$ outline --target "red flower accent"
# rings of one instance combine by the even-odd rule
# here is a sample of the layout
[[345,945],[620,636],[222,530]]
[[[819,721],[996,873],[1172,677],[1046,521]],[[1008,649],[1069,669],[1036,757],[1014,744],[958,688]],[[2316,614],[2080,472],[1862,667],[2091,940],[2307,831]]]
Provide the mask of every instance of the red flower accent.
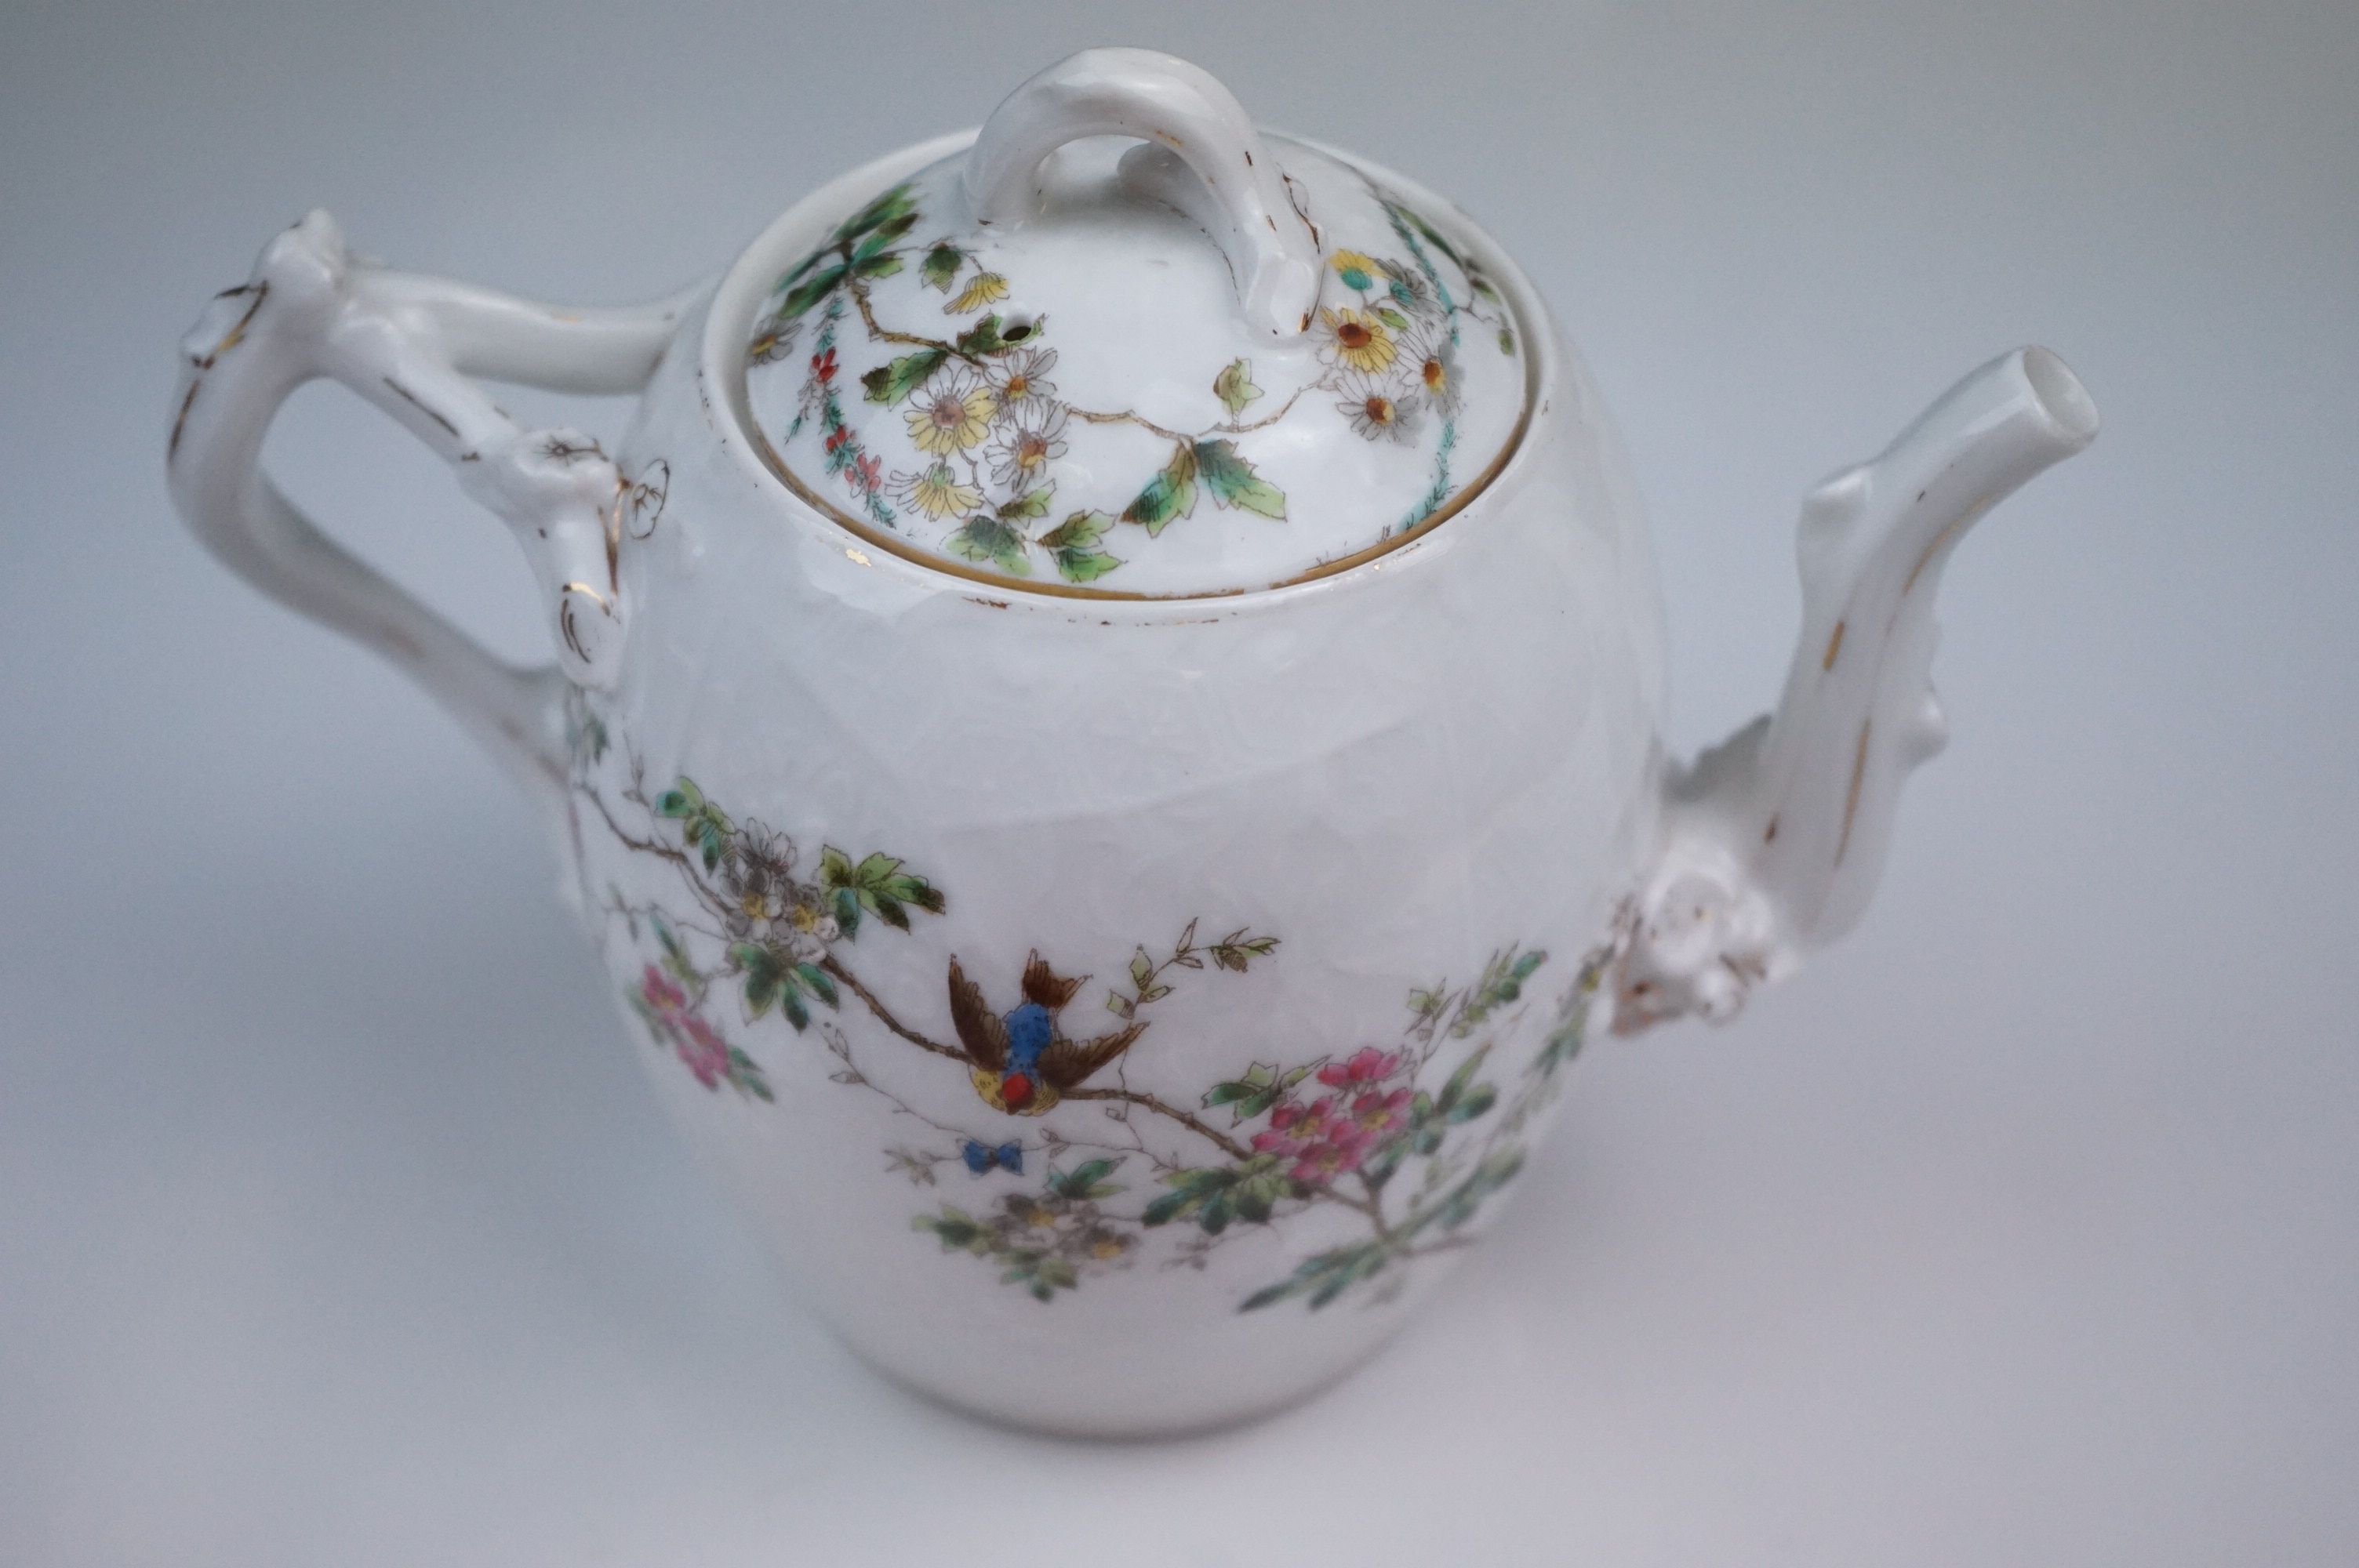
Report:
[[1408,1088],[1400,1088],[1386,1094],[1375,1091],[1363,1092],[1353,1101],[1352,1124],[1363,1136],[1371,1140],[1382,1139],[1407,1123],[1413,1096]]
[[659,1012],[669,1015],[685,1007],[687,1000],[684,989],[668,977],[656,965],[648,964],[644,968],[642,994],[649,1005]]
[[1356,1169],[1369,1150],[1372,1141],[1354,1126],[1341,1124],[1329,1128],[1326,1139],[1302,1151],[1289,1173],[1293,1179],[1307,1185],[1322,1185]]
[[846,471],[847,481],[855,492],[872,492],[881,488],[881,460],[874,455],[855,459],[852,468]]
[[730,1061],[727,1044],[701,1016],[689,1009],[685,989],[652,964],[644,969],[641,993],[650,1019],[673,1045],[676,1054],[705,1087],[713,1089],[728,1073]]
[[821,382],[824,384],[832,380],[838,369],[837,356],[834,349],[831,346],[822,353],[813,354],[810,363],[811,373]]
[[1329,1087],[1340,1088],[1373,1084],[1388,1077],[1398,1068],[1403,1058],[1400,1053],[1385,1053],[1374,1047],[1364,1047],[1343,1063],[1331,1063],[1321,1067],[1317,1075],[1320,1082]]
[[839,427],[825,438],[824,449],[832,455],[853,438],[849,427]]

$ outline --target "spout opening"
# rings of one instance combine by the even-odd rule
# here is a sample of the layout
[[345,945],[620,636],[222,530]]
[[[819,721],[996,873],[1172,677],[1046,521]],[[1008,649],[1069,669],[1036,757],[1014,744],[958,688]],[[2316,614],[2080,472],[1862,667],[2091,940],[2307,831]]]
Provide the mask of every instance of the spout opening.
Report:
[[2086,445],[2097,433],[2100,422],[2097,408],[2083,384],[2058,355],[2044,347],[2033,346],[2022,351],[2021,360],[2025,376],[2042,410],[2060,436],[2075,448]]

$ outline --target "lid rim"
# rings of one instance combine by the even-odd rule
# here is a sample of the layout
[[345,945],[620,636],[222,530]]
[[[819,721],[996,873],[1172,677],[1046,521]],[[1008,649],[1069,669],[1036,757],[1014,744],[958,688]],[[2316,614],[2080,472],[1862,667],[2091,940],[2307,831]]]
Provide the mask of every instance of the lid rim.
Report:
[[[810,486],[785,459],[754,414],[747,356],[726,341],[759,317],[758,294],[748,292],[745,311],[731,311],[732,322],[712,321],[705,346],[707,370],[722,360],[729,418],[760,470],[840,533],[934,577],[1038,599],[1156,605],[1223,601],[1273,594],[1348,574],[1428,537],[1484,494],[1523,451],[1551,360],[1551,330],[1519,269],[1464,213],[1416,181],[1308,137],[1272,132],[1344,164],[1372,182],[1395,189],[1430,211],[1448,211],[1457,222],[1457,236],[1476,253],[1502,287],[1495,305],[1506,313],[1523,346],[1521,395],[1515,421],[1483,468],[1428,516],[1374,543],[1273,580],[1165,590],[1107,588],[1017,576],[966,563],[856,516]],[[794,254],[806,229],[816,234],[832,221],[832,209],[820,205],[821,197],[840,187],[859,192],[858,176],[891,182],[972,146],[977,132],[969,129],[915,144],[831,181],[773,223],[731,268],[722,293],[750,273]],[[788,231],[787,218],[808,207],[804,224]]]

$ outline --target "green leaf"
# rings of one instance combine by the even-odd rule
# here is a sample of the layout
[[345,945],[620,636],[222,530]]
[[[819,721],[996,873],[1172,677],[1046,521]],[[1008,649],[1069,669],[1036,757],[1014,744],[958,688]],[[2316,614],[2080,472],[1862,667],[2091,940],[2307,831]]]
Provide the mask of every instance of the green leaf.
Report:
[[1145,525],[1150,536],[1157,536],[1171,521],[1190,515],[1195,503],[1197,462],[1196,449],[1184,443],[1177,447],[1166,468],[1160,470],[1122,514],[1122,520]]
[[1048,1184],[1053,1192],[1069,1199],[1093,1201],[1112,1195],[1125,1189],[1119,1184],[1104,1181],[1122,1162],[1120,1158],[1098,1158],[1086,1162],[1069,1173],[1060,1173],[1051,1168]]
[[1056,548],[1086,546],[1097,543],[1112,526],[1114,520],[1103,512],[1074,512],[1060,524],[1040,538],[1039,542],[1046,547]]
[[1502,327],[1497,335],[1497,341],[1500,351],[1503,354],[1512,356],[1516,351],[1516,341],[1512,330]]
[[856,891],[847,887],[838,887],[833,895],[834,914],[842,934],[847,939],[855,937],[861,918],[862,907]]
[[905,932],[910,929],[910,923],[905,909],[899,901],[881,892],[864,892],[860,896],[864,906],[891,926]]
[[1436,1099],[1435,1108],[1445,1115],[1456,1106],[1490,1049],[1487,1044],[1471,1054],[1451,1076]]
[[807,254],[780,281],[777,287],[781,291],[810,273],[830,251],[830,247],[822,247]]
[[734,1045],[729,1048],[729,1077],[734,1087],[766,1102],[774,1102],[775,1097],[759,1067],[745,1051]]
[[979,319],[954,341],[959,353],[972,357],[987,356],[1000,352],[1009,346],[1000,335],[1001,317],[994,312]]
[[821,885],[832,889],[854,886],[855,878],[852,863],[846,853],[832,846],[822,846],[820,866]]
[[684,817],[706,805],[700,788],[690,779],[682,775],[673,789],[665,792],[658,798],[657,805],[658,816],[674,819]]
[[898,873],[884,880],[877,891],[900,902],[914,904],[929,914],[941,914],[947,906],[945,897],[924,878],[910,873]]
[[1525,953],[1516,958],[1510,971],[1517,981],[1525,980],[1544,963],[1548,955],[1544,950],[1535,950]]
[[810,1021],[810,1013],[802,1000],[800,992],[788,978],[782,976],[779,991],[780,1005],[788,1022],[798,1033],[805,1032]]
[[1274,1086],[1257,1092],[1240,1103],[1234,1113],[1237,1123],[1255,1119],[1265,1113],[1276,1103],[1279,1090]]
[[962,1250],[980,1251],[987,1235],[985,1227],[963,1211],[945,1204],[939,1215],[920,1215],[913,1217],[911,1228],[929,1232],[940,1238],[945,1252]]
[[1158,1227],[1185,1217],[1202,1202],[1204,1195],[1187,1191],[1176,1191],[1160,1195],[1146,1206],[1141,1217],[1142,1225],[1150,1227]]
[[813,963],[802,962],[796,965],[793,972],[803,987],[832,1009],[840,1006],[839,994],[833,979]]
[[1308,1306],[1314,1311],[1327,1305],[1353,1283],[1378,1271],[1383,1265],[1382,1254],[1376,1254],[1371,1258],[1358,1260],[1332,1274],[1309,1299]]
[[753,949],[758,956],[754,961],[745,963],[743,993],[743,1007],[746,1021],[750,1023],[765,1016],[779,997],[783,989],[783,976],[773,957],[765,949]]
[[839,264],[815,273],[789,289],[777,308],[777,315],[781,321],[796,319],[807,312],[838,287],[846,276],[846,267]]
[[1049,549],[1060,575],[1068,581],[1084,583],[1097,579],[1123,563],[1120,558],[1093,547],[1113,525],[1114,519],[1103,512],[1075,512],[1038,541]]
[[1451,1123],[1462,1123],[1479,1118],[1493,1107],[1497,1098],[1497,1092],[1492,1085],[1485,1084],[1477,1086],[1447,1112],[1447,1120]]
[[1234,361],[1221,371],[1214,380],[1212,389],[1233,419],[1239,415],[1245,407],[1262,395],[1262,389],[1251,382],[1250,361],[1241,358]]
[[1052,551],[1052,557],[1060,576],[1070,582],[1080,584],[1090,583],[1124,565],[1123,559],[1103,552],[1067,548]]
[[836,233],[840,240],[853,240],[906,214],[914,213],[915,208],[909,182],[902,182],[884,192],[838,227]]
[[976,563],[994,565],[1010,575],[1029,576],[1030,568],[1023,535],[1006,524],[995,518],[976,514],[943,538],[940,547],[951,554]]
[[1396,309],[1389,307],[1378,307],[1374,313],[1387,325],[1397,330],[1406,331],[1409,325],[1408,319]]
[[1453,243],[1421,215],[1393,203],[1386,203],[1389,209],[1415,227],[1422,237],[1463,271],[1469,270],[1466,262]]
[[996,515],[1003,520],[1031,520],[1046,516],[1050,504],[1055,486],[1051,483],[1011,498],[997,508]]
[[965,254],[956,246],[944,243],[936,244],[927,254],[920,268],[922,281],[939,291],[948,292],[965,259]]
[[1149,985],[1154,977],[1155,968],[1151,957],[1142,946],[1136,948],[1129,967],[1129,974],[1135,985],[1142,989]]
[[1233,442],[1223,439],[1197,442],[1193,449],[1198,471],[1217,503],[1224,506],[1238,507],[1272,519],[1282,520],[1287,516],[1284,492],[1259,477],[1249,462],[1238,454]]
[[880,278],[893,276],[903,269],[904,263],[899,255],[889,254],[882,254],[865,257],[855,264],[854,270],[861,277]]
[[867,401],[889,406],[899,403],[920,385],[948,356],[944,350],[930,349],[895,359],[864,373],[861,378]]
[[1225,1189],[1212,1195],[1198,1213],[1196,1217],[1203,1231],[1209,1235],[1219,1235],[1226,1228],[1234,1215],[1231,1193]]
[[881,224],[863,240],[854,252],[853,259],[855,265],[868,262],[877,257],[883,251],[908,232],[917,221],[915,212],[904,212]]
[[1201,1103],[1204,1108],[1209,1108],[1250,1097],[1256,1092],[1251,1085],[1236,1081],[1224,1081],[1217,1084],[1202,1097]]

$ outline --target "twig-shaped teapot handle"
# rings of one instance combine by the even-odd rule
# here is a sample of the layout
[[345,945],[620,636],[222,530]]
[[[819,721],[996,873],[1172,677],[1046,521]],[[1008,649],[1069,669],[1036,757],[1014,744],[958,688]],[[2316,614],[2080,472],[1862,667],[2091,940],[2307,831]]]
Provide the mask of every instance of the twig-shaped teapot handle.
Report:
[[[316,211],[267,245],[250,281],[216,297],[188,338],[167,459],[171,492],[188,524],[214,554],[267,594],[374,648],[407,670],[489,747],[538,784],[563,769],[556,730],[565,679],[599,687],[613,680],[624,630],[615,557],[630,508],[646,503],[593,439],[569,429],[527,429],[496,406],[471,374],[582,394],[633,393],[647,381],[686,302],[683,298],[627,309],[567,311],[453,282],[385,269],[350,254],[333,220]],[[544,585],[561,654],[559,665],[520,670],[499,661],[434,611],[321,534],[259,470],[260,447],[280,405],[302,384],[322,376],[337,380],[387,413],[454,467],[465,490],[511,525]]]
[[964,170],[964,190],[978,220],[987,224],[1016,223],[1038,211],[1042,203],[1041,170],[1050,155],[1068,143],[1096,135],[1133,135],[1149,144],[1124,159],[1123,180],[1135,190],[1179,207],[1214,236],[1228,258],[1249,323],[1276,340],[1299,336],[1311,324],[1321,280],[1321,253],[1316,232],[1295,205],[1284,174],[1234,96],[1207,71],[1175,57],[1141,49],[1108,48],[1079,53],[1027,80],[1002,103],[983,126]]

